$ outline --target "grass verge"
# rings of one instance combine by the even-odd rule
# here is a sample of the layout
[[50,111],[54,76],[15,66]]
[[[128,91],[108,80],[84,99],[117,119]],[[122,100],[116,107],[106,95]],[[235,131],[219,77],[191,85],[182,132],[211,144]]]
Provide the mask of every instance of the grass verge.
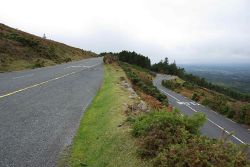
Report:
[[85,113],[80,123],[80,126],[73,141],[68,162],[70,166],[88,166],[99,167],[108,166],[131,167],[150,166],[149,162],[143,161],[137,157],[137,152],[136,154],[137,146],[135,140],[131,135],[129,126],[125,124],[127,117],[124,112],[122,107],[124,103],[130,103],[129,94],[126,90],[124,90],[117,84],[122,76],[126,79],[126,75],[120,67],[116,65],[105,65],[105,70],[104,83],[90,106]]

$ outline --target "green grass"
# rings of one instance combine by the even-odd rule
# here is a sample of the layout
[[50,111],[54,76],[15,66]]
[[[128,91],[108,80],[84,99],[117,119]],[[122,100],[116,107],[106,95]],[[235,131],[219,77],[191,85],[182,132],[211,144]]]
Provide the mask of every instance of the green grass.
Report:
[[[138,147],[137,146],[134,139],[131,135],[129,126],[125,122],[128,117],[124,114],[123,107],[123,103],[129,103],[131,99],[128,99],[129,93],[121,88],[117,84],[122,76],[126,78],[125,73],[117,65],[105,65],[105,72],[104,83],[90,106],[85,113],[80,123],[80,126],[73,141],[68,161],[70,166],[81,166],[102,167],[106,166],[113,167],[131,167],[150,166],[149,162],[143,161],[139,158],[136,151]],[[123,125],[119,127],[120,123]]]
[[178,77],[175,79],[176,84],[177,83],[183,84],[185,81]]

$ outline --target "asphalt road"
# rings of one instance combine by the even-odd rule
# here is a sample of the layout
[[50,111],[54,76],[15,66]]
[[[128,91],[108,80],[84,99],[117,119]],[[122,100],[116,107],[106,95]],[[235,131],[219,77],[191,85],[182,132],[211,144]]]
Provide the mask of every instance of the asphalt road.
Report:
[[237,123],[211,110],[206,107],[195,102],[187,98],[168,89],[162,86],[161,83],[162,80],[167,80],[172,79],[172,77],[167,75],[162,75],[158,74],[154,81],[154,85],[163,93],[168,97],[170,105],[171,105],[177,108],[183,113],[188,115],[192,115],[193,113],[200,112],[204,113],[206,116],[207,120],[203,127],[201,129],[201,133],[211,138],[220,138],[223,136],[228,136],[228,134],[233,132],[233,134],[229,139],[233,142],[237,144],[245,144],[250,143],[250,129],[248,129]]
[[59,154],[70,144],[78,125],[83,112],[94,97],[102,82],[103,76],[103,69],[102,58],[93,58],[80,61],[48,67],[38,69],[7,73],[0,74],[0,167],[28,167],[47,167],[55,166]]

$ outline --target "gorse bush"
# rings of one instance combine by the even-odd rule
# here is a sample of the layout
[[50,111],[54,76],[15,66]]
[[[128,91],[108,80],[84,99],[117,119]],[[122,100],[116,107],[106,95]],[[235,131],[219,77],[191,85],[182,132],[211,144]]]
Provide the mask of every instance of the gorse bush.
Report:
[[193,90],[198,87],[198,86],[192,83],[188,82],[184,82],[183,85],[185,87],[188,89]]
[[68,63],[66,62],[71,62],[72,60],[72,59],[68,57],[64,59],[64,62]]
[[231,143],[226,143],[221,141],[213,140],[209,139],[205,137],[192,135],[191,137],[186,140],[184,144],[176,144],[172,145],[166,149],[165,149],[160,153],[157,156],[154,160],[154,165],[158,167],[232,167],[248,167],[250,164],[247,158],[246,154],[242,149],[235,145]]
[[237,119],[235,120],[241,123],[244,123],[250,125],[250,104],[248,103],[241,107],[240,111],[236,112],[234,112],[234,119]]
[[230,111],[228,110],[231,110],[227,103],[227,99],[223,96],[221,95],[217,95],[219,96],[215,96],[211,99],[206,99],[201,103],[204,105],[205,105],[218,112],[225,115]]
[[192,117],[184,116],[181,115],[178,110],[175,110],[171,112],[161,111],[156,111],[140,116],[134,121],[132,134],[137,137],[140,136],[147,134],[148,131],[152,130],[152,126],[156,126],[159,128],[174,127],[178,127],[183,128],[189,132],[193,134],[199,134],[199,128],[202,126],[206,119],[204,114],[199,113],[195,113]]
[[156,167],[181,167],[183,166],[188,167],[201,166],[205,167],[216,166],[248,166],[249,162],[246,154],[243,149],[231,143],[224,140],[219,140],[211,139],[199,135],[199,130],[206,120],[204,114],[198,113],[190,117],[180,115],[178,111],[169,112],[163,111],[154,111],[138,116],[129,120],[132,124],[132,135],[139,139],[140,148],[138,152],[142,158],[152,159]]
[[34,68],[38,68],[45,67],[45,61],[40,59],[37,59],[33,67]]
[[28,46],[33,48],[39,45],[39,42],[31,38],[24,37],[19,35],[15,33],[11,33],[8,37],[10,39],[12,39],[19,42],[20,43],[24,46]]
[[169,80],[163,80],[162,83],[162,85],[172,90],[174,90],[180,88],[181,88],[182,85],[179,83],[175,83],[175,81]]
[[192,98],[191,99],[195,101],[199,101],[200,97],[197,93],[193,93]]

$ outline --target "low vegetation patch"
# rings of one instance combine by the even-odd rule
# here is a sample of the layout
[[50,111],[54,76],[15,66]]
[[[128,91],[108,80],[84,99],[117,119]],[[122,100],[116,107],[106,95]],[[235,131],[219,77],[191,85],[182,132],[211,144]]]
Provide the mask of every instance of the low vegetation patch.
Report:
[[250,165],[245,150],[226,140],[215,140],[199,135],[199,129],[205,121],[205,116],[202,114],[196,114],[191,117],[183,116],[177,111],[168,112],[164,111],[152,111],[129,119],[132,125],[132,133],[139,141],[140,148],[139,149],[139,155],[144,159],[149,159],[154,162],[154,166],[161,167],[176,167],[183,166],[188,167],[201,166],[205,167],[218,166],[241,166],[241,167]]

